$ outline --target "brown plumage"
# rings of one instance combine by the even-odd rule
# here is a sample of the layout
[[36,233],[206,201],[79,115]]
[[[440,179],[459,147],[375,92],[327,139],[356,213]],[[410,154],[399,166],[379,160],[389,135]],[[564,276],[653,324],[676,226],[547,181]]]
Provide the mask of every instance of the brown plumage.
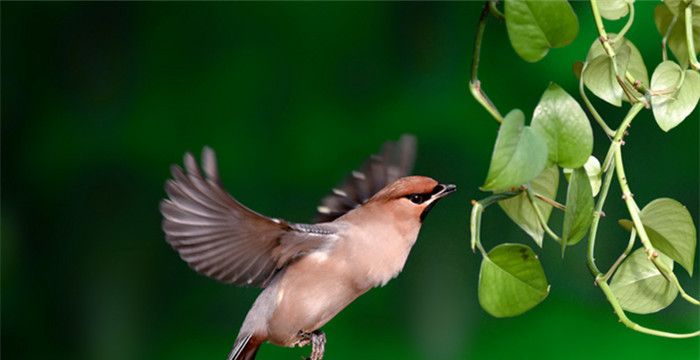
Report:
[[225,283],[256,286],[264,288],[246,317],[228,359],[253,359],[260,345],[266,341],[283,346],[297,346],[312,345],[312,360],[322,359],[325,337],[319,329],[352,301],[371,288],[384,285],[401,271],[425,216],[435,202],[456,189],[453,185],[443,185],[428,177],[406,176],[412,167],[415,154],[415,138],[405,135],[397,143],[387,142],[378,156],[373,156],[321,202],[317,224],[297,224],[263,216],[245,207],[224,191],[219,179],[214,152],[206,146],[202,153],[202,174],[193,156],[188,153],[184,157],[185,172],[178,166],[172,166],[173,179],[166,182],[168,198],[162,201],[163,227],[168,242],[195,271]]

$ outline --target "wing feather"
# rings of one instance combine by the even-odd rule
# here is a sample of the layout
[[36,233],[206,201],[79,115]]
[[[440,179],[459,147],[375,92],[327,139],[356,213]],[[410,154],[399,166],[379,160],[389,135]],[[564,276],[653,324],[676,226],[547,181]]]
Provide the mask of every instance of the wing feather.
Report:
[[317,216],[314,220],[318,223],[332,221],[355,208],[360,206],[387,185],[401,177],[409,175],[412,170],[415,158],[416,146],[415,136],[403,134],[397,142],[385,142],[379,154],[371,156],[360,169],[351,173],[340,186],[336,187],[329,195],[322,199],[321,204],[318,208]]
[[187,152],[183,159],[185,170],[176,165],[171,167],[172,178],[166,182],[165,188],[168,198],[161,202],[160,209],[163,216],[162,226],[168,243],[177,251],[182,259],[197,272],[226,283],[264,287],[277,271],[304,254],[311,252],[326,245],[333,233],[329,226],[292,224],[263,216],[245,207],[228,194],[221,185],[214,151],[207,147],[202,150],[202,172],[193,156]]

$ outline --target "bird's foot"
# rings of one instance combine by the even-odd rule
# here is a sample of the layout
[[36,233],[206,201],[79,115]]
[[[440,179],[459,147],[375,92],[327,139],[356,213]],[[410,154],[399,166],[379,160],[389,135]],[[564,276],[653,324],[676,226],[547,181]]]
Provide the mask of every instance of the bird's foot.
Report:
[[307,360],[321,360],[323,359],[326,341],[326,334],[319,330],[317,330],[310,333],[300,331],[299,335],[301,339],[297,344],[299,347],[311,344],[312,350],[310,356]]

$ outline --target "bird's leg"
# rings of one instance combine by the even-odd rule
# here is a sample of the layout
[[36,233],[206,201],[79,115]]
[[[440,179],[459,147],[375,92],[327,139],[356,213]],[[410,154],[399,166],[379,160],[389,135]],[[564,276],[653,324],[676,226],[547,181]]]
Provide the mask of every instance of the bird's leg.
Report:
[[325,346],[326,340],[326,334],[319,330],[317,330],[310,333],[300,331],[299,334],[300,340],[297,344],[297,346],[301,347],[309,344],[310,343],[312,347],[311,356],[306,360],[322,360],[324,355]]

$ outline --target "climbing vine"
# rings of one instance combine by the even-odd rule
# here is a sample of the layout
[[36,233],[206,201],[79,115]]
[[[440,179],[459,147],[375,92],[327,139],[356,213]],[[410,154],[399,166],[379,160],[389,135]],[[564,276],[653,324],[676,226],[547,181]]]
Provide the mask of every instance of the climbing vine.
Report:
[[[481,217],[484,210],[495,203],[541,248],[546,236],[560,245],[563,257],[567,248],[587,239],[587,263],[597,285],[622,323],[633,330],[653,335],[675,338],[700,336],[700,330],[689,333],[674,333],[648,328],[629,319],[627,313],[650,314],[666,308],[679,296],[693,305],[700,305],[700,301],[683,289],[674,272],[680,266],[692,276],[697,241],[695,225],[689,212],[679,201],[659,197],[640,208],[625,172],[623,152],[630,125],[641,111],[651,110],[660,130],[670,131],[689,117],[700,99],[700,64],[697,59],[700,39],[700,0],[665,0],[657,5],[654,15],[662,50],[663,61],[655,67],[650,79],[640,52],[625,35],[635,22],[634,0],[590,0],[590,6],[598,33],[583,61],[572,65],[579,82],[579,94],[587,111],[609,140],[608,152],[598,159],[593,154],[593,130],[586,111],[566,90],[554,83],[548,85],[526,126],[526,114],[517,109],[502,114],[487,95],[478,77],[481,44],[488,16],[504,21],[512,47],[521,58],[529,62],[540,61],[553,48],[561,48],[572,42],[578,34],[578,18],[566,0],[539,1],[507,0],[485,2],[477,27],[471,71],[470,91],[474,97],[500,125],[486,179],[480,189],[491,194],[480,200],[473,200],[470,221],[471,247],[482,255],[478,289],[479,302],[485,311],[498,318],[518,315],[536,306],[548,296],[550,289],[545,273],[534,251],[528,245],[503,243],[487,251],[481,241]],[[600,269],[595,260],[596,236],[610,188],[614,182],[619,186],[627,211],[618,222],[629,234],[628,245],[609,269]],[[612,106],[629,108],[627,113],[616,128],[610,126],[589,101],[588,92]],[[560,235],[547,224],[553,210],[565,212]],[[560,175],[564,175],[568,184],[564,204],[556,201]],[[604,20],[626,21],[618,34],[606,32]]]

